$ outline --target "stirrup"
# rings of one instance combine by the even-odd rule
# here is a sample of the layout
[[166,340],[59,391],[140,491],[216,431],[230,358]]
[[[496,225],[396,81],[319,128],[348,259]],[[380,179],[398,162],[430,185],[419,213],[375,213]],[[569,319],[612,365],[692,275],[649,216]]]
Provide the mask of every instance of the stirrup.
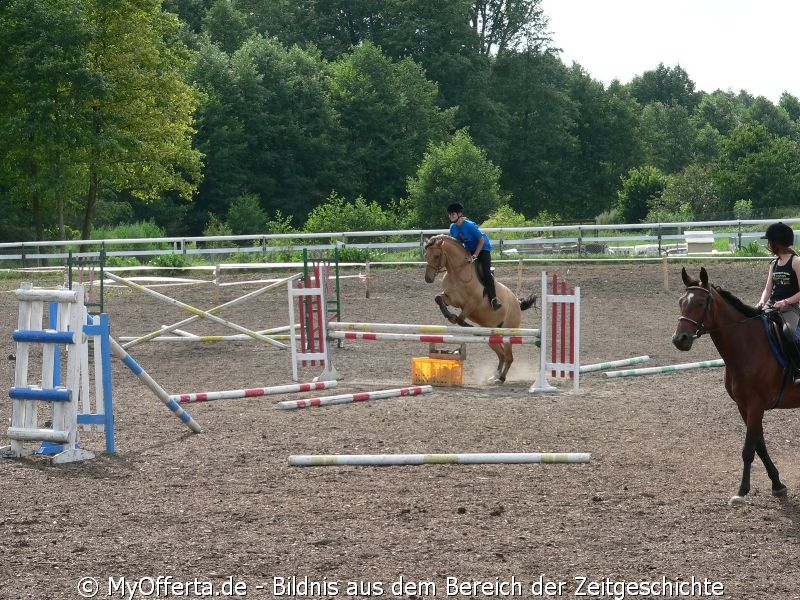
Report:
[[794,375],[793,382],[795,387],[800,387],[800,372],[796,372]]
[[[494,310],[498,310],[502,308],[502,304],[496,297],[491,300],[491,305]],[[797,385],[800,385],[800,374],[798,377],[798,381]]]

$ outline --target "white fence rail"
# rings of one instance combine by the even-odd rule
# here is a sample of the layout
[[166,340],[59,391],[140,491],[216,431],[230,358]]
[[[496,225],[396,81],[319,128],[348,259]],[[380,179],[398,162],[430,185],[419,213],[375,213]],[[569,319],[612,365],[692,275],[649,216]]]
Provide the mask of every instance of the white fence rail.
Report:
[[[147,257],[164,255],[201,256],[252,254],[254,259],[271,261],[270,255],[302,250],[319,251],[348,248],[372,251],[369,260],[380,263],[380,253],[417,250],[421,256],[425,238],[438,233],[445,233],[444,229],[333,232],[256,235],[87,240],[0,243],[0,268],[12,261],[30,266],[41,260],[66,260],[70,254],[75,258],[98,258],[102,252],[107,257]],[[486,228],[496,249],[497,259],[560,254],[588,256],[602,254],[629,256],[661,256],[687,253],[687,241],[693,230],[700,230],[706,238],[727,240],[725,252],[741,248],[752,242],[763,243],[759,240],[773,219],[606,225],[586,224],[571,224],[541,227]],[[784,219],[789,225],[799,223],[800,219]],[[90,249],[85,252],[77,252],[82,245]]]

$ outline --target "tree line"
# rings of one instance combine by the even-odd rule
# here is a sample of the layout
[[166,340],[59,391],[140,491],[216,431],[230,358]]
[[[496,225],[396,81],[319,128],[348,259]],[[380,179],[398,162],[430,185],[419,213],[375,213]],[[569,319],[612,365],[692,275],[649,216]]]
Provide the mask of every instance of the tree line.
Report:
[[744,91],[699,92],[684,68],[660,64],[627,82],[597,82],[578,64],[564,65],[538,0],[86,0],[7,0],[0,9],[0,203],[5,211],[0,240],[91,238],[92,230],[141,221],[153,222],[164,235],[279,233],[298,228],[315,231],[437,227],[445,225],[444,206],[455,199],[467,205],[469,218],[506,225],[539,224],[555,220],[596,220],[608,223],[761,216],[768,210],[796,206],[800,184],[800,100],[785,92],[777,104]]

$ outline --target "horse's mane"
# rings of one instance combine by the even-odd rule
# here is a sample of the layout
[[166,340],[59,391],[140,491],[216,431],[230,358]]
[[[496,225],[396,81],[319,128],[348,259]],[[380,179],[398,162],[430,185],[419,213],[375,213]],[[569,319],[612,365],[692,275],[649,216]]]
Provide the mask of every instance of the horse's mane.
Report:
[[460,245],[460,242],[448,234],[437,234],[428,239],[425,243],[424,248],[426,249],[435,243],[439,240],[448,241],[446,242],[456,243]]
[[747,304],[729,291],[716,285],[712,285],[716,292],[729,304],[747,317],[754,317],[763,313],[762,310]]

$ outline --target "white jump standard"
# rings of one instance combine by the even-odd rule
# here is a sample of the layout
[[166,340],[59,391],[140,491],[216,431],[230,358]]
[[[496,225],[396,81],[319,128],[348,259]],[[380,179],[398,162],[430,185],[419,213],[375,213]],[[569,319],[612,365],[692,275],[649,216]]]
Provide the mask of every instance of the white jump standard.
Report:
[[464,454],[402,454],[348,455],[291,455],[288,460],[290,466],[387,466],[410,465],[443,464],[531,464],[535,463],[554,464],[588,463],[591,458],[591,453],[466,453]]

